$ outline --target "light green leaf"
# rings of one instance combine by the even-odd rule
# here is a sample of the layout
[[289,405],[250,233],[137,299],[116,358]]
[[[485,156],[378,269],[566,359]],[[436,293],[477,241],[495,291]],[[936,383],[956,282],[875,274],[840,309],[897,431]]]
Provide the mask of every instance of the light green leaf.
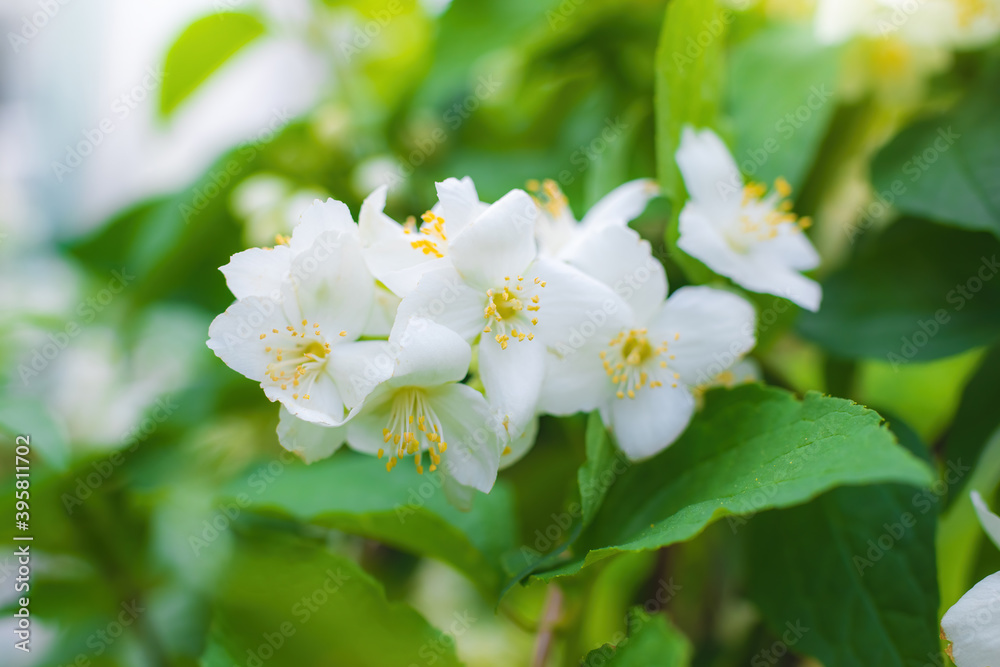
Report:
[[640,607],[632,609],[629,615],[629,633],[627,638],[615,645],[609,644],[589,652],[580,667],[646,667],[653,665],[660,667],[686,667],[690,664],[693,650],[690,642],[663,614],[649,615]]
[[996,341],[1000,333],[1000,280],[996,277],[1000,267],[1000,243],[990,234],[968,232],[911,219],[901,219],[868,243],[844,267],[823,281],[824,299],[819,313],[803,313],[799,321],[799,332],[839,357],[882,359],[895,367],[913,360],[926,361],[956,354]]
[[588,418],[585,440],[587,460],[578,471],[577,476],[581,502],[582,521],[585,526],[590,524],[618,473],[618,468],[627,469],[629,464],[615,448],[602,422],[599,412],[595,411]]
[[735,157],[745,175],[758,182],[769,183],[782,176],[796,187],[802,186],[836,107],[835,91],[838,60],[836,50],[818,45],[810,25],[776,25],[759,32],[732,50],[727,80],[728,107],[735,127],[736,145]]
[[798,505],[836,486],[890,482],[929,485],[933,478],[928,466],[900,447],[876,413],[850,401],[809,393],[802,402],[784,390],[749,385],[729,391],[717,390],[708,394],[706,407],[694,420],[680,440],[655,458],[635,465],[621,476],[608,493],[591,526],[581,536],[573,550],[577,558],[555,570],[535,575],[545,580],[571,573],[620,552],[654,549],[695,537],[709,524],[728,516],[734,531],[747,521],[738,515],[752,515],[766,509]]
[[715,127],[722,97],[721,76],[727,24],[722,17],[732,17],[732,11],[721,12],[714,0],[673,0],[668,4],[656,56],[655,69],[655,116],[658,175],[663,194],[672,200],[676,212],[681,209],[684,198],[684,187],[675,159],[683,125],[690,124],[697,127]]
[[160,92],[159,110],[161,115],[168,116],[202,84],[213,73],[235,54],[264,33],[266,28],[262,21],[253,15],[237,12],[222,12],[201,18],[193,23],[179,36],[167,53],[164,66],[164,77]]
[[[387,601],[382,585],[351,560],[312,543],[297,541],[271,534],[266,539],[241,542],[216,594],[214,638],[228,654],[252,665],[251,653],[264,664],[276,667],[311,665],[350,665],[354,667],[423,664],[458,665],[453,640],[431,626],[412,607]],[[223,651],[216,650],[216,662]]]
[[[746,532],[749,548],[750,595],[776,634],[793,652],[810,654],[828,667],[863,667],[876,664],[887,667],[908,667],[929,664],[938,652],[938,589],[934,539],[937,521],[937,505],[928,501],[930,492],[899,484],[835,489],[804,506],[766,513],[750,522]],[[913,452],[926,455],[926,448],[907,428],[892,426]]]
[[[400,466],[387,474],[383,462],[344,450],[332,458],[310,465],[290,465],[257,495],[252,496],[250,508],[257,512],[273,511],[298,520],[376,539],[401,549],[449,563],[467,575],[488,596],[495,595],[501,583],[501,554],[515,546],[512,498],[502,483],[498,483],[489,495],[476,494],[471,511],[462,512],[448,504],[440,477],[432,474],[418,475],[412,467]],[[243,483],[236,491],[243,491],[247,487]]]
[[872,168],[874,189],[904,213],[973,230],[984,230],[1000,236],[1000,190],[995,186],[1000,179],[1000,154],[994,149],[1000,142],[1000,124],[996,119],[996,109],[1000,101],[1000,67],[995,62],[992,71],[977,84],[967,98],[949,113],[921,121],[901,132],[874,160]]

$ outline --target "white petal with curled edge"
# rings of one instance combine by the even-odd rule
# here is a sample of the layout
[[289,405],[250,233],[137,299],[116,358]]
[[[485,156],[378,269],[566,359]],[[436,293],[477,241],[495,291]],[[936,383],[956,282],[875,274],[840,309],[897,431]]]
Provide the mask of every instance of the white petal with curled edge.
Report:
[[488,493],[495,483],[503,444],[494,424],[494,418],[486,401],[479,392],[464,384],[450,384],[428,390],[428,398],[442,426],[443,439],[447,444],[447,450],[442,455],[442,468],[460,484]]
[[405,325],[411,317],[421,317],[430,319],[451,329],[470,342],[476,338],[485,326],[484,311],[488,297],[484,290],[474,289],[465,283],[454,267],[446,266],[425,274],[421,278],[416,288],[402,300],[398,306],[394,330]]
[[327,370],[301,376],[299,387],[286,382],[283,390],[279,382],[272,382],[268,379],[262,384],[265,394],[270,400],[280,402],[293,415],[303,420],[328,426],[339,426],[345,423],[351,415],[346,415],[343,399],[333,379]]
[[505,350],[494,339],[486,338],[479,345],[479,370],[489,404],[499,414],[508,418],[508,430],[513,437],[519,436],[535,416],[545,370],[545,348],[536,337],[535,341],[511,339]]
[[753,306],[744,299],[731,293],[709,287],[696,286],[680,288],[664,303],[660,311],[648,324],[650,344],[666,343],[665,359],[669,372],[678,374],[684,383],[694,386],[710,383],[714,378],[737,362],[755,346],[756,315]]
[[987,577],[980,581],[946,612],[941,622],[941,628],[945,639],[950,642],[949,652],[957,667],[996,667],[1000,662],[1000,571]]
[[320,236],[328,232],[338,232],[357,237],[358,229],[348,208],[343,202],[331,199],[324,201],[317,200],[303,212],[298,223],[293,230],[288,244],[293,254],[297,254],[309,251]]
[[581,223],[586,228],[602,226],[606,224],[625,225],[640,215],[646,208],[650,200],[659,194],[658,184],[652,179],[637,179],[619,186],[606,195],[593,206],[584,217]]
[[687,427],[694,412],[695,402],[691,393],[685,385],[678,383],[677,387],[672,386],[670,379],[654,372],[649,375],[664,383],[658,387],[645,387],[636,392],[634,398],[613,399],[610,407],[611,417],[611,427],[618,445],[630,460],[637,461],[652,457],[674,443]]
[[822,299],[822,288],[819,283],[802,275],[793,269],[777,264],[768,257],[750,253],[750,264],[741,264],[731,277],[738,284],[751,291],[771,294],[785,298],[810,311],[818,312]]
[[1000,516],[990,511],[982,497],[978,491],[971,491],[971,496],[972,502],[978,517],[985,531],[996,545],[1000,548]]
[[277,429],[279,443],[287,450],[297,455],[307,464],[329,457],[344,444],[346,437],[346,427],[327,427],[301,420],[293,416],[283,405],[279,412],[279,423]]
[[395,351],[391,382],[393,386],[431,387],[460,381],[467,375],[471,359],[471,347],[461,336],[450,329],[425,318],[412,317],[403,326],[395,330],[389,340],[389,347]]
[[479,197],[472,179],[467,176],[461,179],[450,178],[435,184],[440,203],[440,215],[445,221],[445,228],[448,236],[455,236],[487,210],[488,205],[480,201]]
[[683,177],[686,188],[692,199],[709,213],[714,223],[738,214],[742,202],[743,180],[737,165],[725,143],[712,130],[697,131],[687,125],[683,130],[679,148],[676,155],[676,160]]
[[721,225],[712,220],[711,211],[699,203],[689,201],[682,210],[679,219],[679,236],[677,244],[679,248],[692,257],[702,262],[717,274],[733,278],[738,271],[742,276],[746,269],[740,270],[741,266],[751,267],[750,260],[745,254],[736,252],[728,242],[723,234]]
[[528,194],[521,190],[513,190],[502,197],[475,220],[450,239],[450,257],[458,272],[469,285],[484,290],[502,285],[505,277],[523,273],[536,256],[535,223],[538,213],[537,206]]
[[659,309],[667,295],[667,279],[662,264],[652,256],[652,249],[649,243],[641,239],[637,232],[625,226],[609,226],[590,232],[585,232],[566,248],[560,258],[567,263],[606,285],[627,302],[631,308],[637,321],[646,321]]
[[232,369],[251,379],[261,382],[266,378],[266,368],[273,360],[273,356],[264,351],[269,342],[260,338],[261,334],[269,335],[273,328],[283,332],[288,323],[279,302],[273,299],[260,297],[249,297],[236,302],[215,318],[209,328],[208,347]]
[[816,268],[820,263],[820,256],[806,235],[796,227],[790,224],[784,224],[779,227],[779,234],[772,239],[768,239],[760,242],[754,246],[754,253],[769,263],[773,263],[800,271],[806,271]]
[[252,296],[277,298],[280,293],[281,284],[289,278],[292,254],[288,247],[280,245],[273,248],[255,248],[243,251],[232,256],[229,263],[220,268],[226,279],[227,285],[237,300]]
[[333,378],[348,410],[356,409],[376,387],[391,378],[394,361],[392,349],[387,341],[358,341],[333,345],[327,358],[328,371]]

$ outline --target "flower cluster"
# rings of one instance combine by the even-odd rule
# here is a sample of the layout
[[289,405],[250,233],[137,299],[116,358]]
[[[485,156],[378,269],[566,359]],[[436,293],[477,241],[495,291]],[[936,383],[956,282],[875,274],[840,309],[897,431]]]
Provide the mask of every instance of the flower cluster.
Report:
[[[482,202],[468,177],[437,183],[438,202],[422,216],[399,223],[384,212],[387,190],[381,186],[363,202],[357,224],[343,203],[315,201],[288,237],[279,237],[277,246],[238,253],[222,270],[237,301],[211,324],[209,346],[231,368],[260,383],[268,399],[282,403],[278,433],[282,445],[309,462],[328,456],[343,445],[378,457],[389,471],[408,458],[420,473],[440,470],[455,491],[491,490],[499,469],[519,459],[533,444],[539,414],[565,415],[598,409],[622,450],[634,460],[652,456],[674,442],[689,424],[700,389],[715,383],[755,345],[755,310],[746,300],[727,290],[701,286],[679,288],[667,299],[667,277],[649,244],[627,226],[658,192],[651,180],[632,181],[611,192],[578,223],[555,182],[529,183],[528,192],[515,189],[491,204]],[[739,236],[726,230],[742,213],[768,219],[772,199],[755,200],[751,209],[716,206],[691,174],[701,160],[711,167],[718,154],[701,158],[689,135],[679,157],[694,198],[682,218],[682,247],[717,271],[757,291],[792,286],[792,298],[809,307],[818,305],[818,293],[795,271],[813,263],[805,238],[785,232],[788,218],[782,212],[772,234]],[[715,235],[710,248],[725,247],[725,252],[703,254],[700,240]],[[711,153],[724,145],[700,135]]]

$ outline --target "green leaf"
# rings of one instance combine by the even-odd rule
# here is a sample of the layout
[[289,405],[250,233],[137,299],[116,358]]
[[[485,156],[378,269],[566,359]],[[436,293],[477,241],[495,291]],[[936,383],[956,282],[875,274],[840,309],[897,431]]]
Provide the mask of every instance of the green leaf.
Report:
[[581,568],[623,551],[649,550],[691,539],[712,523],[730,515],[733,530],[746,521],[736,515],[750,515],[763,510],[800,504],[836,486],[888,482],[929,485],[933,478],[928,466],[898,446],[878,414],[848,400],[826,397],[811,391],[801,402],[784,390],[749,384],[730,391],[718,390],[708,393],[706,408],[696,416],[682,438],[654,459],[633,466],[612,486],[595,518],[573,549],[578,559],[537,577],[547,579],[576,572]]
[[658,175],[663,194],[672,200],[676,212],[682,208],[685,190],[675,158],[683,126],[689,124],[698,127],[715,127],[722,96],[722,69],[727,23],[722,17],[732,18],[732,12],[720,12],[715,0],[672,0],[667,7],[655,61],[655,120]]
[[[1000,391],[1000,347],[994,347],[983,359],[979,368],[964,389],[945,447],[945,459],[960,470],[965,466],[976,466],[991,436],[1000,428],[1000,415],[996,411],[996,398]],[[969,477],[963,474],[948,489],[948,504],[961,495]]]
[[[310,465],[290,465],[249,501],[252,510],[275,512],[302,521],[372,538],[401,549],[449,563],[467,575],[488,596],[496,595],[502,579],[501,555],[515,546],[512,498],[502,483],[498,483],[489,495],[476,494],[471,512],[462,512],[448,504],[439,475],[420,475],[404,465],[387,474],[383,464],[370,457],[345,451],[329,459]],[[247,491],[245,483],[230,490],[235,494]]]
[[1000,244],[993,235],[958,230],[912,219],[901,219],[868,243],[840,270],[829,276],[823,283],[823,303],[819,313],[803,313],[799,321],[799,333],[836,355],[847,358],[866,358],[887,360],[895,368],[910,361],[926,361],[956,354],[978,346],[990,344],[1000,337],[1000,280],[994,279],[1000,267]]
[[199,19],[186,28],[170,48],[166,56],[164,68],[164,78],[160,91],[159,110],[161,115],[168,116],[202,84],[213,73],[235,54],[264,33],[266,28],[262,21],[253,15],[237,12],[222,12]]
[[419,664],[459,665],[452,640],[431,626],[416,611],[406,605],[388,602],[381,585],[351,560],[312,544],[271,534],[265,539],[240,543],[216,594],[214,638],[227,653],[253,665],[252,654],[265,664],[277,667],[309,665],[348,665],[359,667]]
[[628,464],[614,446],[604,426],[598,411],[594,411],[589,416],[585,435],[586,461],[578,470],[577,476],[581,502],[582,522],[584,526],[590,525],[608,490],[614,482],[617,475],[617,464],[621,463],[627,468]]
[[[795,652],[810,654],[828,667],[863,667],[875,664],[888,667],[919,667],[934,663],[938,652],[938,587],[934,539],[937,522],[937,505],[928,501],[925,493],[906,485],[888,484],[875,486],[835,489],[804,506],[767,513],[752,520],[747,530],[751,596],[774,631]],[[912,451],[926,455],[926,448],[913,433],[895,423],[893,428]]]
[[732,50],[727,80],[727,97],[736,137],[735,156],[744,173],[758,182],[769,183],[782,176],[795,187],[802,187],[836,107],[834,94],[838,71],[837,50],[824,47],[816,42],[811,25],[775,25],[759,32]]
[[629,615],[629,636],[616,644],[608,644],[589,652],[581,664],[582,667],[646,667],[653,665],[660,667],[686,667],[691,664],[691,658],[693,650],[690,642],[663,614],[649,615],[640,607],[632,609]]
[[1000,67],[995,62],[991,72],[972,88],[973,92],[949,113],[921,121],[901,132],[874,160],[872,168],[874,189],[903,213],[975,230],[985,230],[1000,236],[1000,190],[995,186],[1000,179],[1000,154],[994,149],[1000,142],[1000,124],[996,119],[996,109],[1000,101]]

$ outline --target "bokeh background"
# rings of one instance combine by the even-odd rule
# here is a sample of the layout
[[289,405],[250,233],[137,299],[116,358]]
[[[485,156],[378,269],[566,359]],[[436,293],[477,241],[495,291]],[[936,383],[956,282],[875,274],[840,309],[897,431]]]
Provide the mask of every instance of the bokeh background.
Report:
[[[297,543],[347,555],[384,587],[388,600],[412,606],[442,635],[424,646],[423,664],[445,664],[449,650],[470,665],[528,665],[546,593],[541,585],[515,590],[495,613],[493,602],[452,567],[364,538],[364,516],[353,530],[267,509],[265,502],[301,464],[280,450],[274,431],[278,413],[252,382],[227,369],[204,345],[210,320],[232,301],[218,267],[245,247],[273,244],[314,198],[335,197],[357,211],[363,197],[383,182],[391,185],[388,211],[399,220],[432,206],[435,180],[470,175],[486,202],[533,179],[554,179],[578,215],[624,180],[657,175],[654,147],[654,63],[666,2],[650,0],[327,0],[4,0],[0,10],[0,432],[32,435],[33,650],[29,657],[11,649],[9,615],[0,620],[0,663],[7,665],[254,665],[253,656],[225,655],[216,633],[296,604],[284,582],[321,554],[302,555]],[[755,355],[768,382],[801,391],[818,388],[897,415],[931,446],[945,440],[967,384],[1000,330],[1000,292],[985,291],[965,313],[975,327],[959,342],[907,343],[881,316],[901,300],[937,289],[923,277],[966,275],[947,258],[973,256],[997,246],[993,236],[915,221],[903,232],[894,206],[881,206],[871,162],[902,128],[990,87],[990,53],[899,53],[876,42],[828,44],[818,38],[809,1],[741,2],[728,36],[721,123],[744,171],[765,182],[782,175],[796,188],[797,213],[812,215],[833,314],[797,323],[762,300],[761,344]],[[685,571],[685,596],[668,595],[671,614],[695,641],[705,664],[745,664],[776,641],[742,593],[734,537],[724,524],[696,541],[658,553],[623,556],[593,575],[594,597],[554,659],[575,665],[577,648],[598,646],[620,628],[628,605],[655,598],[673,572]],[[503,477],[497,493],[515,506],[517,544],[533,544],[570,495],[582,454],[582,420],[544,420],[537,448]],[[416,621],[383,602],[355,610],[355,639],[371,648],[351,665],[397,665],[386,625],[404,629]],[[335,612],[324,606],[318,622],[295,625],[307,651],[279,650],[260,664],[327,665],[323,644],[344,640]],[[671,202],[659,198],[634,224],[666,263],[673,288],[685,281],[663,247]],[[253,560],[253,539],[292,540],[287,561]],[[332,494],[338,479],[312,476],[302,502]],[[0,604],[12,604],[12,556],[4,548]],[[872,288],[863,300],[838,300],[851,276]],[[341,501],[340,513],[360,512],[377,487]],[[0,467],[8,490],[12,456],[5,447]],[[985,224],[994,224],[1000,204],[994,189]],[[769,664],[798,664],[798,658],[766,655]],[[945,178],[935,171],[918,188]]]

